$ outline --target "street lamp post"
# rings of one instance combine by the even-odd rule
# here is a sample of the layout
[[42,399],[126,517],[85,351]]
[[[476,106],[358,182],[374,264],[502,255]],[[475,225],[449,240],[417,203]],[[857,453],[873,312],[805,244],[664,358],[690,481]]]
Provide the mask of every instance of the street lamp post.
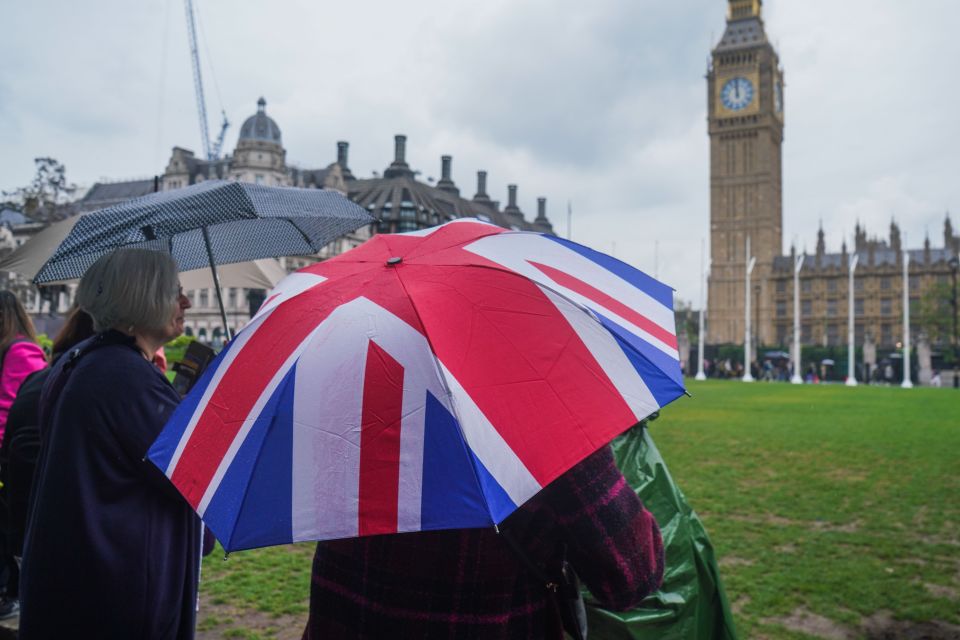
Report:
[[854,253],[849,257],[848,294],[848,372],[845,384],[852,387],[857,386],[857,381],[855,373],[855,334],[854,313],[855,309],[854,304],[854,273],[859,259],[858,254]]
[[958,376],[958,358],[960,358],[960,349],[958,349],[958,343],[960,343],[960,336],[958,336],[958,297],[957,288],[958,270],[960,270],[960,257],[954,255],[948,262],[952,272],[952,299],[953,323],[953,384],[954,388],[960,388],[960,376]]
[[754,381],[750,368],[751,364],[751,317],[750,313],[751,299],[751,274],[755,265],[756,259],[750,255],[750,236],[748,235],[746,239],[745,290],[745,329],[744,352],[744,374],[741,381],[748,382]]
[[803,379],[800,370],[801,366],[800,321],[799,276],[805,256],[801,255],[796,257],[796,261],[794,267],[794,316],[793,339],[793,374],[791,379],[791,383],[796,384],[803,384]]
[[903,250],[903,255],[903,359],[903,380],[901,386],[903,388],[912,388],[913,384],[911,378],[910,355],[911,348],[910,335],[909,281],[909,254],[907,250]]
[[698,350],[698,370],[695,377],[696,380],[701,381],[706,380],[706,376],[704,370],[704,325],[705,303],[705,287],[706,273],[704,267],[704,242],[702,239],[701,244],[701,281],[700,302],[699,325]]

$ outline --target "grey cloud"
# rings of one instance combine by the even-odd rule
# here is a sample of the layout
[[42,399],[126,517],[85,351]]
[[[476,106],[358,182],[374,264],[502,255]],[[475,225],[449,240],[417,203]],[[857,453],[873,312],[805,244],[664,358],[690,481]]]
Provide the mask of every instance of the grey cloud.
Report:
[[694,6],[666,14],[660,2],[615,3],[605,2],[589,3],[525,3],[476,30],[456,33],[456,43],[449,41],[450,58],[445,81],[452,87],[444,91],[440,115],[446,122],[479,130],[504,145],[523,146],[545,163],[595,167],[614,161],[621,152],[674,129],[701,106],[694,102],[677,110],[677,96],[688,97],[693,86],[699,98],[703,93],[701,77],[705,68],[705,52],[690,47],[691,33],[699,33],[707,13]]

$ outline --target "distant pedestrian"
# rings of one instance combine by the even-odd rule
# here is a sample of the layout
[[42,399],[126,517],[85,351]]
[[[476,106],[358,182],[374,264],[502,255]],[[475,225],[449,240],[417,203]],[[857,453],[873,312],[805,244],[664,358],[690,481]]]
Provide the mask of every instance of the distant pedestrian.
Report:
[[24,379],[32,373],[45,367],[47,363],[43,349],[37,344],[33,323],[18,299],[11,291],[0,291],[0,440],[2,440],[9,410]]
[[[2,502],[6,509],[3,514],[6,518],[7,565],[9,574],[6,584],[6,592],[0,603],[0,619],[19,615],[19,563],[22,556],[23,541],[29,501],[40,443],[39,428],[40,399],[43,387],[51,370],[49,367],[34,372],[24,380],[10,409],[0,453],[0,475]],[[54,361],[74,345],[94,334],[92,319],[80,309],[75,307],[53,342],[52,357]]]
[[[11,291],[0,291],[0,440],[6,445],[5,431],[10,410],[25,380],[32,374],[45,368],[47,363],[43,349],[37,344],[33,323],[20,301]],[[18,570],[10,538],[7,534],[11,528],[7,506],[10,499],[8,487],[3,487],[0,491],[0,587],[0,619],[10,618],[19,614],[19,603],[17,589]],[[6,472],[4,460],[0,473]]]
[[930,385],[934,387],[941,387],[942,385],[941,375],[939,370],[934,370],[932,377],[930,381]]

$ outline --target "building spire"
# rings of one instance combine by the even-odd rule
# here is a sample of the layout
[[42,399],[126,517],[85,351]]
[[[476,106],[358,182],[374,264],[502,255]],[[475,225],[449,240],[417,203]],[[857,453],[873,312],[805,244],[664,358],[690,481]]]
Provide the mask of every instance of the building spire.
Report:
[[762,0],[728,0],[729,4],[728,9],[728,21],[738,20],[757,17],[761,17],[762,5]]

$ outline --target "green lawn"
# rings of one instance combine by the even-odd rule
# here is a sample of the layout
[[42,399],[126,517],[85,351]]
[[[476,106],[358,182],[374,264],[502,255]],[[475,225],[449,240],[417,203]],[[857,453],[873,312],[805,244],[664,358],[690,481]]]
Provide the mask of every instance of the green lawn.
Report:
[[[903,620],[960,622],[960,394],[948,389],[821,386],[728,382],[690,383],[691,398],[683,398],[665,409],[650,430],[674,477],[704,521],[720,559],[721,569],[742,638],[787,638],[836,637],[845,630],[856,638],[864,619],[883,611]],[[205,637],[296,638],[306,609],[312,544],[232,554],[226,563],[219,552],[205,561],[200,627]]]
[[666,409],[650,430],[676,480],[703,519],[718,553],[729,597],[736,605],[738,627],[744,637],[790,638],[774,621],[798,612],[824,617],[855,630],[862,618],[886,609],[899,619],[960,621],[960,395],[949,389],[860,387],[853,390],[839,385],[802,386],[729,382],[690,383],[693,398],[681,400]]

